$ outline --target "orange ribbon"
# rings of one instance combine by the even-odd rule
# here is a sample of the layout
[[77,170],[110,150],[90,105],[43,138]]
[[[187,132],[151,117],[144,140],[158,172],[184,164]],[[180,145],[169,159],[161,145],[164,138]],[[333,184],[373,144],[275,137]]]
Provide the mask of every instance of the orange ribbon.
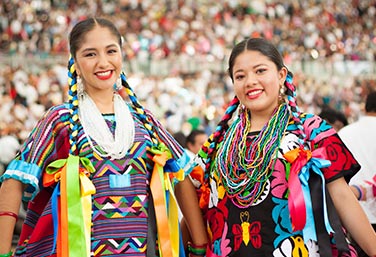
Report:
[[[59,182],[60,184],[55,187],[52,199],[53,210],[57,210],[52,212],[54,224],[54,242],[56,242],[57,252],[57,257],[80,256],[90,256],[90,238],[91,216],[91,195],[95,193],[95,188],[88,175],[95,170],[88,158],[69,155],[68,159],[59,159],[49,164],[43,176],[43,185],[47,187]],[[84,168],[79,167],[80,161]],[[60,201],[56,200],[60,194]]]
[[184,172],[172,157],[170,150],[162,143],[157,146],[149,150],[154,154],[153,158],[154,166],[150,184],[152,194],[154,202],[154,208],[155,208],[158,237],[159,251],[161,257],[178,257],[180,251],[179,246],[180,238],[178,216],[178,205],[175,197],[171,180],[172,176],[180,181],[184,175]]
[[312,155],[311,151],[303,149],[302,145],[301,147],[291,150],[283,155],[287,161],[291,164],[290,172],[288,180],[288,187],[290,192],[288,199],[288,205],[290,213],[293,231],[298,231],[303,229],[306,223],[306,207],[301,183],[298,176],[300,171],[305,164],[311,159]]

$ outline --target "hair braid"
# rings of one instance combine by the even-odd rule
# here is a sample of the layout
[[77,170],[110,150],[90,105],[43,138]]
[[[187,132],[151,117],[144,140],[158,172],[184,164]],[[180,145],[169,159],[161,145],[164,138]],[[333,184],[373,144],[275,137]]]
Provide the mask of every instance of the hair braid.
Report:
[[122,84],[125,88],[126,92],[128,95],[137,114],[143,123],[149,134],[151,138],[153,145],[157,146],[158,144],[158,137],[154,128],[150,121],[150,119],[145,112],[144,108],[143,107],[139,102],[134,92],[127,82],[126,80],[126,76],[123,71],[120,75],[122,83]]
[[223,137],[229,126],[228,123],[231,118],[239,105],[239,99],[235,96],[231,102],[226,110],[224,115],[213,133],[207,140],[204,144],[200,151],[200,155],[204,157],[206,156],[206,160],[205,167],[206,170],[209,170],[211,164],[211,160],[219,143],[223,140]]
[[303,125],[299,116],[300,116],[301,113],[298,106],[297,107],[296,98],[296,88],[293,84],[293,74],[289,71],[286,78],[285,84],[287,89],[286,88],[286,92],[288,103],[293,119],[297,125],[299,132],[300,132],[299,137],[299,141],[302,146],[304,146],[306,136]]
[[77,75],[74,63],[74,61],[73,57],[70,57],[68,63],[68,81],[69,87],[68,96],[70,116],[69,125],[70,131],[69,135],[70,149],[70,154],[74,154],[75,153],[77,149],[78,121],[78,105],[77,82]]

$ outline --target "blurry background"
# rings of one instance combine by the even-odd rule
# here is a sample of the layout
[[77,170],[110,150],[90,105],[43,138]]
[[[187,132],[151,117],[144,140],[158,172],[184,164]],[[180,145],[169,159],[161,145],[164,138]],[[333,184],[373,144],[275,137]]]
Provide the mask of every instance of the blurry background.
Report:
[[115,1],[83,0],[2,0],[0,6],[0,163],[7,163],[47,108],[66,100],[67,86],[68,34],[74,24],[89,16],[102,16],[113,20],[124,38],[123,48],[126,73],[130,84],[143,104],[157,116],[172,133],[182,132],[186,135],[194,128],[203,128],[208,134],[212,131],[233,95],[231,83],[227,75],[227,61],[231,48],[244,37],[261,36],[273,41],[284,56],[285,63],[295,76],[295,83],[298,87],[299,105],[303,111],[318,114],[325,105],[329,106],[344,113],[349,122],[356,121],[361,114],[365,95],[372,89],[376,89],[376,14],[376,0],[286,0],[282,1],[262,0],[121,0]]

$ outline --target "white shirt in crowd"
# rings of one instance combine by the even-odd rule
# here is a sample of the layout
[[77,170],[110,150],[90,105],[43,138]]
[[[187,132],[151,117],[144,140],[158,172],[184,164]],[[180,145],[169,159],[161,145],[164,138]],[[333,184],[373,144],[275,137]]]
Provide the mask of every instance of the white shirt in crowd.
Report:
[[[367,192],[372,192],[371,187],[364,181],[371,181],[376,174],[376,116],[366,116],[368,115],[362,117],[357,121],[348,125],[341,129],[338,133],[341,138],[352,153],[361,166],[361,168],[359,172],[351,178],[349,184],[361,186],[368,188]],[[376,199],[371,193],[367,193],[367,201],[359,201],[367,215],[371,224],[376,224]]]

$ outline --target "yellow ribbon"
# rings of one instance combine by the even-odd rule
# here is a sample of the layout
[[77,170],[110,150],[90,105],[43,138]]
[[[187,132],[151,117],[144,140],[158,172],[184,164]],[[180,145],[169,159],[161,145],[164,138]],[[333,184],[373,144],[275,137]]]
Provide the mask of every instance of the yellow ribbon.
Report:
[[163,167],[165,166],[167,161],[171,158],[171,154],[168,148],[164,144],[160,143],[160,145],[151,149],[151,151],[154,155],[153,160],[155,162],[150,185],[154,201],[154,205],[156,213],[158,238],[160,257],[179,257],[179,242],[180,236],[178,232],[179,230],[178,215],[178,207],[172,184],[170,178],[170,174],[164,171]]

